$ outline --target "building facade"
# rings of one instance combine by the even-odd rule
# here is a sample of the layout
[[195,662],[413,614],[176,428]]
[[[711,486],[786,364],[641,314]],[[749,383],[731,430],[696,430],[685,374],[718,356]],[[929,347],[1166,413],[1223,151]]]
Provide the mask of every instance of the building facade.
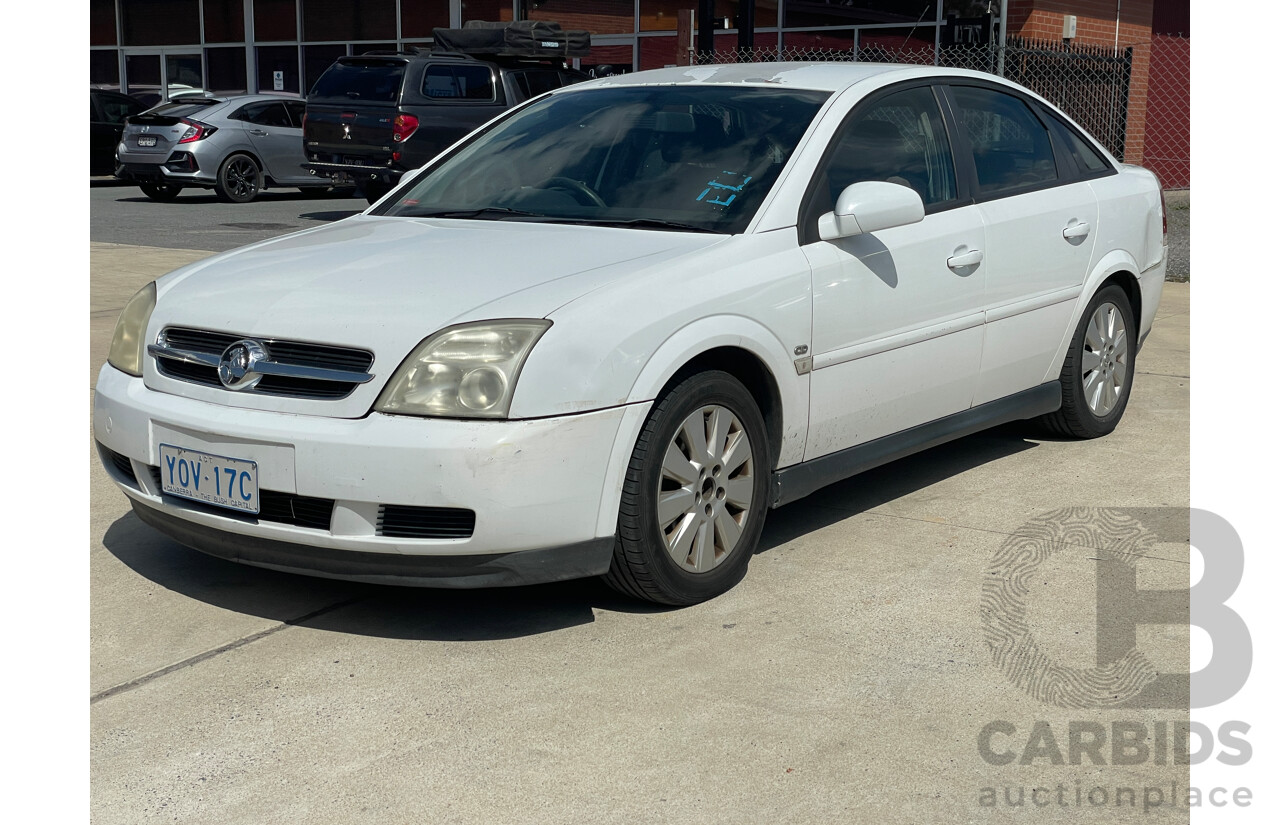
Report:
[[[335,57],[373,50],[428,46],[435,27],[457,27],[469,20],[545,19],[592,32],[592,55],[578,61],[586,71],[619,72],[661,67],[676,62],[677,11],[700,6],[699,0],[91,0],[91,85],[128,91],[183,86],[222,92],[269,91],[303,94]],[[875,43],[898,49],[932,47],[946,40],[950,17],[973,22],[999,10],[999,0],[753,0],[751,42],[760,48],[841,50]],[[706,5],[715,24],[715,50],[731,50],[739,45],[737,24],[745,10],[740,0],[713,0]]]

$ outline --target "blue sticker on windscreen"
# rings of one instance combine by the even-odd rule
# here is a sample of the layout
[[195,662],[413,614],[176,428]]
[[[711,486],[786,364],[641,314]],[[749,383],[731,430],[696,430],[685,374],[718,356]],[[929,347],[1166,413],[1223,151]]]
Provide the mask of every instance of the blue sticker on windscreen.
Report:
[[[753,177],[747,176],[742,178],[741,182],[735,186],[730,183],[719,182],[718,177],[707,183],[707,188],[697,197],[695,201],[724,206],[729,206]],[[739,173],[722,171],[721,175],[731,178],[743,177]],[[703,201],[715,189],[717,194],[711,199]]]

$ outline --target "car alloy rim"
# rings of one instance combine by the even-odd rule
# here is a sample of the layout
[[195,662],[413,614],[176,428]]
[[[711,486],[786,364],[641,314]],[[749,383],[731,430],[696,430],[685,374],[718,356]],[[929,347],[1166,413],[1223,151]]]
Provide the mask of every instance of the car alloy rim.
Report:
[[1109,414],[1116,406],[1124,390],[1129,372],[1127,335],[1123,316],[1118,307],[1110,302],[1103,304],[1096,309],[1086,328],[1082,361],[1082,379],[1085,399],[1091,412],[1100,417]]
[[738,544],[751,512],[754,492],[755,467],[749,438],[741,422],[733,412],[722,406],[708,405],[694,411],[683,421],[666,449],[658,485],[656,515],[658,528],[670,557],[684,570],[694,573],[707,573],[725,560]]
[[239,158],[232,161],[227,168],[226,176],[228,188],[234,195],[241,198],[250,196],[256,192],[257,186],[257,171],[252,162],[244,158]]

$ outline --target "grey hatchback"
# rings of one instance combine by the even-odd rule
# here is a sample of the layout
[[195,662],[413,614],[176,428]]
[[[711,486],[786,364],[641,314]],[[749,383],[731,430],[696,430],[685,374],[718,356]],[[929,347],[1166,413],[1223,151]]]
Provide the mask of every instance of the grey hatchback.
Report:
[[208,96],[174,100],[128,118],[117,151],[116,178],[136,182],[150,199],[170,202],[186,187],[213,188],[221,200],[240,203],[252,201],[262,189],[271,187],[328,188],[333,184],[326,179],[318,180],[303,168],[302,127],[305,101],[269,95]]

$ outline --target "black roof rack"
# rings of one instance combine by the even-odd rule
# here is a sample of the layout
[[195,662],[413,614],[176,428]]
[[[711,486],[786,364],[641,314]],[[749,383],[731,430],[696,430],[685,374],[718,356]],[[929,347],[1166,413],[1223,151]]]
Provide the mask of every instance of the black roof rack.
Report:
[[433,33],[434,39],[433,53],[458,53],[478,56],[519,57],[541,59],[564,59],[586,56],[590,50],[590,33],[582,30],[564,30],[557,22],[527,21],[508,22],[468,21],[462,29],[436,28]]

